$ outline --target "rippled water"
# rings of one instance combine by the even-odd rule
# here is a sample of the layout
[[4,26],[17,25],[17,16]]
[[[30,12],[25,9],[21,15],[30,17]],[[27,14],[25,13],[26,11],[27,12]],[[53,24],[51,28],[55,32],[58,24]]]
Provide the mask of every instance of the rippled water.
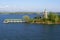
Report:
[[[0,15],[0,40],[60,40],[60,25],[58,24],[57,26],[56,24],[50,25],[37,24],[33,24],[19,23],[14,23],[4,24],[3,21],[5,18],[22,18],[22,16],[20,15],[9,15],[11,14],[7,15],[6,14],[4,15]],[[34,17],[35,15],[34,16],[30,15],[28,16]]]

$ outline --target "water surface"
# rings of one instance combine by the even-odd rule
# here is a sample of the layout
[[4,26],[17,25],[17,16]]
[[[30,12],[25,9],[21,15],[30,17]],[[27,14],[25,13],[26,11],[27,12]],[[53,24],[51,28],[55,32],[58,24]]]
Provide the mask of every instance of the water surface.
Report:
[[[37,24],[33,24],[19,23],[14,23],[4,24],[3,21],[4,19],[9,18],[23,18],[21,17],[25,15],[20,14],[22,15],[19,15],[15,14],[17,15],[13,14],[15,15],[8,14],[2,15],[1,13],[0,18],[0,40],[60,40],[60,25],[58,24],[57,26],[56,24],[50,25]],[[37,16],[33,14],[33,16],[31,15],[28,16],[32,17]]]

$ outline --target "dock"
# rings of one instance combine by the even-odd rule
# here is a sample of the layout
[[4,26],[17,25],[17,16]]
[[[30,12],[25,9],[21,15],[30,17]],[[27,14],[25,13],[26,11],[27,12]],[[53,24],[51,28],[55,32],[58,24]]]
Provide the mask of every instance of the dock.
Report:
[[19,23],[26,22],[24,20],[20,19],[6,19],[2,22],[5,23]]

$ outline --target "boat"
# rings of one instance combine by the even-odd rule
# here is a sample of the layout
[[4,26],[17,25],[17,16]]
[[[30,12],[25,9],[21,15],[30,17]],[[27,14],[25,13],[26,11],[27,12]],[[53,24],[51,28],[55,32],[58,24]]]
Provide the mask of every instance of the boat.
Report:
[[24,20],[20,19],[6,19],[2,22],[5,23],[19,23],[26,22]]

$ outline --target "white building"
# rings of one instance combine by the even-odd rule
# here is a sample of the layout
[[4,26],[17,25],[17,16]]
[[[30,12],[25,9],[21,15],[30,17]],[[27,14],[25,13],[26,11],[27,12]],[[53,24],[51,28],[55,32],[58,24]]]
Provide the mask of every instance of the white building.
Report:
[[48,18],[48,13],[46,9],[45,9],[43,14],[44,18],[48,19],[46,18]]

